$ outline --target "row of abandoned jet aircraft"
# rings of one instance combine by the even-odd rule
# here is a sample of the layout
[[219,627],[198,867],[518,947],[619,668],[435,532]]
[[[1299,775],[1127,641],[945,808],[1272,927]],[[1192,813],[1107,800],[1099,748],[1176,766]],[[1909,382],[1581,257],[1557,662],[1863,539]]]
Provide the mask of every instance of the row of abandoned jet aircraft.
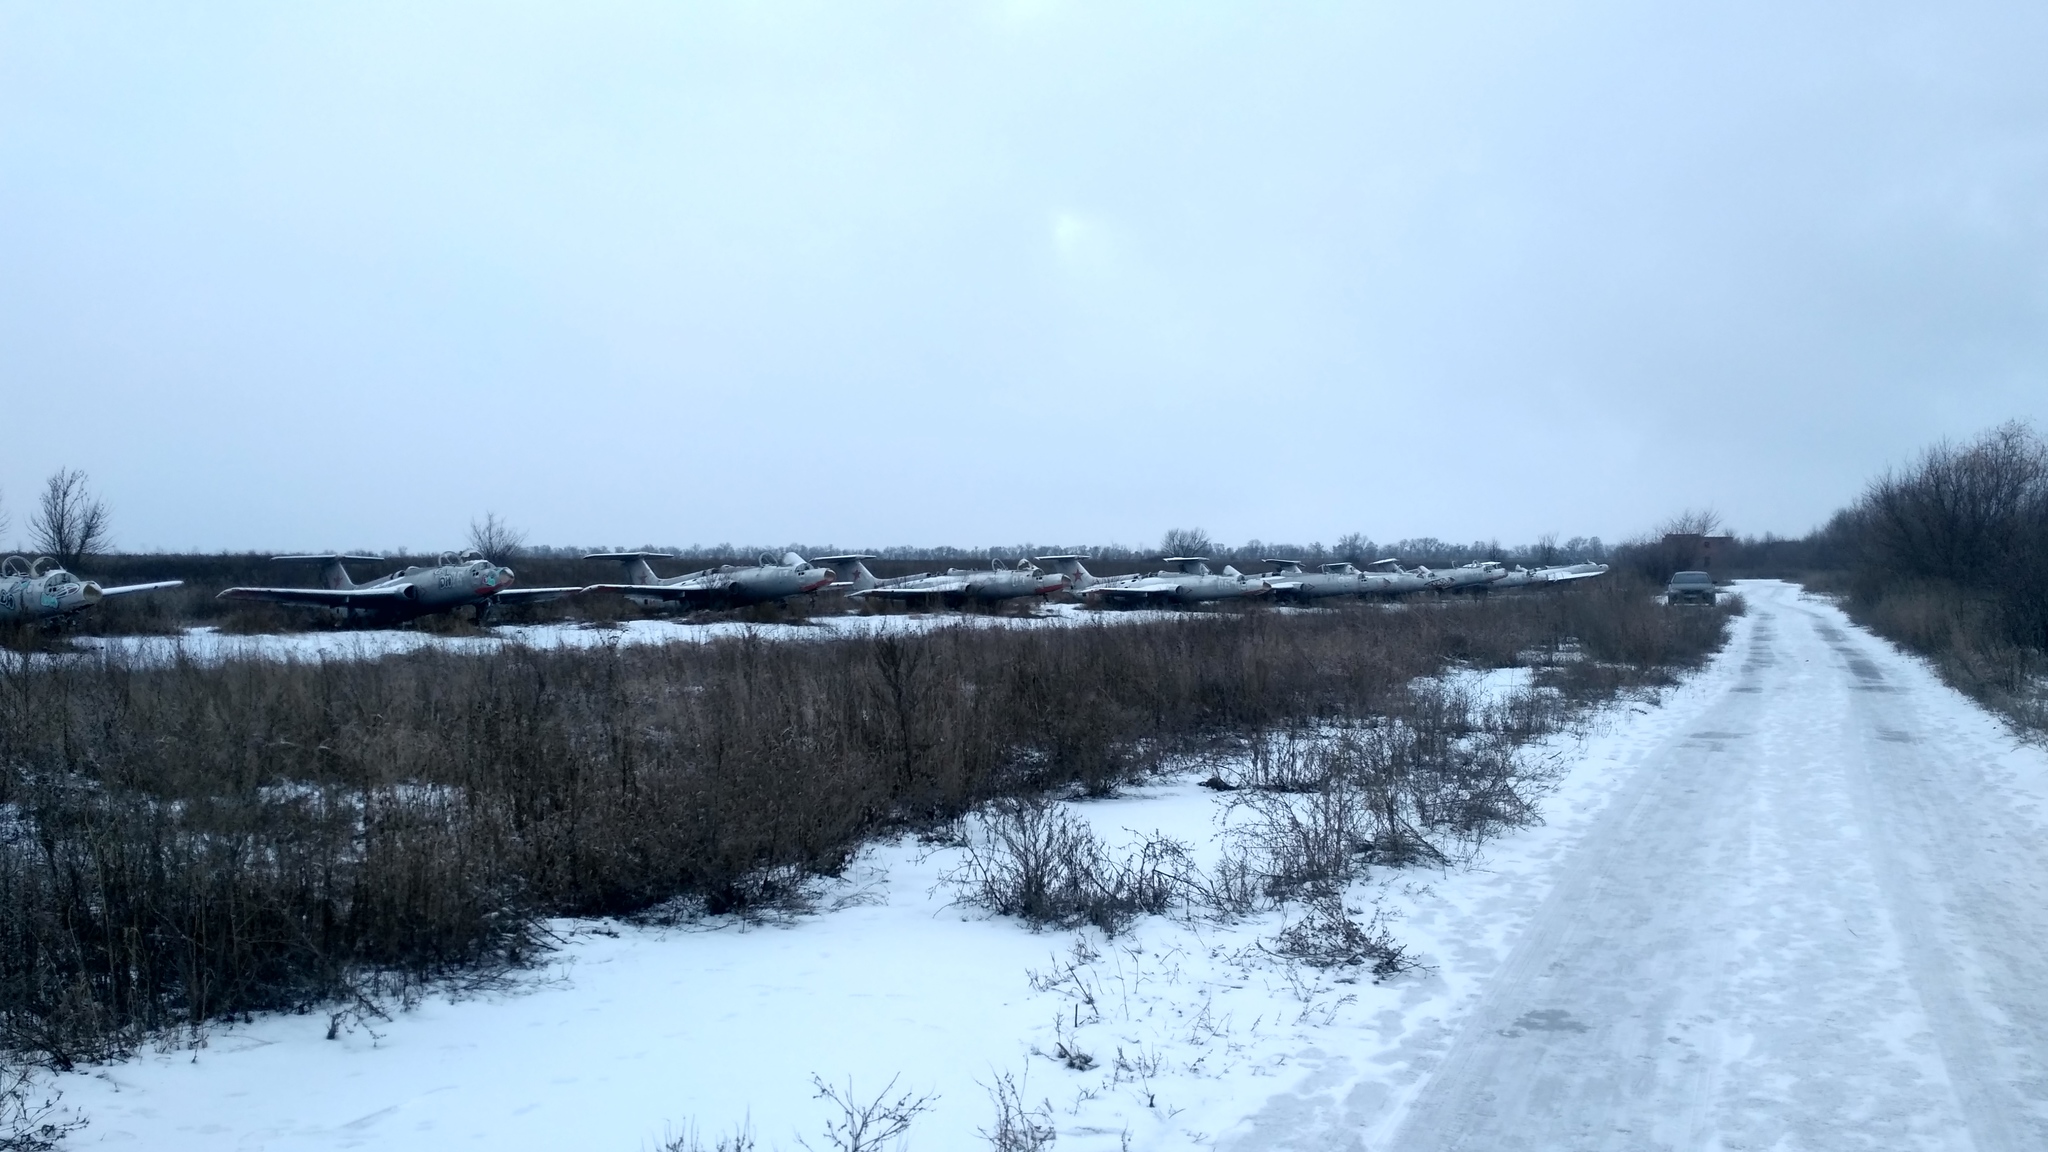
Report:
[[[840,591],[850,598],[952,606],[1065,593],[1108,607],[1166,606],[1251,598],[1302,602],[1335,596],[1393,596],[1427,591],[1464,592],[1559,584],[1599,576],[1608,566],[1591,563],[1510,569],[1494,560],[1445,569],[1405,568],[1394,558],[1360,568],[1349,562],[1324,563],[1309,571],[1299,560],[1271,559],[1272,571],[1248,576],[1228,565],[1212,572],[1205,557],[1168,557],[1158,573],[1097,578],[1078,555],[1045,556],[1008,565],[997,559],[988,568],[877,579],[863,563],[873,555],[851,554],[806,559],[793,552],[752,565],[725,565],[663,578],[648,563],[673,557],[657,552],[596,553],[585,558],[622,564],[622,582],[573,587],[516,588],[513,570],[474,552],[444,553],[433,567],[414,566],[358,584],[344,565],[380,562],[383,557],[342,553],[278,556],[275,561],[320,564],[320,587],[233,587],[218,593],[224,599],[273,602],[329,609],[352,621],[388,622],[471,607],[481,622],[492,605],[532,604],[574,595],[617,594],[645,605],[669,604],[691,609],[743,607],[816,592]],[[19,556],[0,561],[0,622],[61,619],[110,598],[177,587],[177,580],[108,587],[73,575],[45,557],[31,562]]]

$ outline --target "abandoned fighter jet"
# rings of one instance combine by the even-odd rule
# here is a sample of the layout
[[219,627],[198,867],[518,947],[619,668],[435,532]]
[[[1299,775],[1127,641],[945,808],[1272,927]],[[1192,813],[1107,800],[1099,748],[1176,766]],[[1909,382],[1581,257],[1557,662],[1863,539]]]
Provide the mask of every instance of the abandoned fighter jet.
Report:
[[1606,563],[1582,562],[1574,564],[1547,567],[1534,570],[1534,575],[1541,577],[1542,582],[1552,584],[1587,579],[1602,575],[1609,571],[1609,567]]
[[876,558],[875,554],[845,554],[831,556],[815,557],[812,562],[837,572],[844,568],[850,568],[852,575],[850,579],[833,581],[824,589],[851,595],[871,589],[888,587],[912,581],[927,579],[931,573],[922,573],[890,578],[877,578],[864,564],[864,560]]
[[0,623],[55,622],[91,607],[107,598],[178,587],[183,581],[175,580],[109,587],[74,576],[49,557],[39,557],[32,562],[21,556],[11,556],[0,562]]
[[1019,561],[1015,567],[1006,567],[1000,560],[992,559],[990,568],[982,570],[950,569],[942,574],[902,579],[851,592],[850,597],[944,604],[957,607],[970,602],[987,604],[1030,595],[1045,595],[1066,588],[1067,578],[1058,572],[1043,573],[1028,560]]
[[609,559],[623,563],[628,580],[624,583],[590,585],[585,591],[619,593],[640,604],[675,603],[688,608],[729,608],[782,600],[830,586],[834,573],[830,568],[820,567],[793,552],[786,553],[778,564],[770,554],[762,554],[759,564],[748,566],[725,565],[668,578],[659,578],[646,561],[673,558],[662,552],[593,553],[585,559]]
[[1342,595],[1359,595],[1368,591],[1367,576],[1348,562],[1324,563],[1314,573],[1306,570],[1300,560],[1265,558],[1263,562],[1274,565],[1274,570],[1261,575],[1277,600],[1311,601],[1320,598]]
[[1427,587],[1440,592],[1479,592],[1506,576],[1508,570],[1497,561],[1483,561],[1440,570],[1419,567],[1413,572],[1422,577]]
[[1185,604],[1268,595],[1271,590],[1265,580],[1247,577],[1227,564],[1220,574],[1209,571],[1204,557],[1168,557],[1163,561],[1174,568],[1147,576],[1098,583],[1083,593],[1088,598],[1105,604],[1126,607],[1154,604]]
[[1386,595],[1397,595],[1426,590],[1432,586],[1420,572],[1410,572],[1402,568],[1397,558],[1388,558],[1374,562],[1365,573],[1365,592]]
[[1492,590],[1504,590],[1522,587],[1545,587],[1599,576],[1609,570],[1607,564],[1579,563],[1531,569],[1520,567],[1511,570],[1490,585]]
[[347,623],[392,623],[467,606],[475,608],[479,623],[484,621],[488,607],[499,604],[528,604],[551,600],[582,591],[574,587],[513,589],[514,570],[497,565],[474,551],[442,553],[433,567],[410,566],[401,571],[362,583],[354,582],[344,567],[346,562],[382,562],[381,556],[334,553],[276,556],[274,562],[321,563],[324,587],[233,587],[219,593],[219,598],[315,606],[335,610]]

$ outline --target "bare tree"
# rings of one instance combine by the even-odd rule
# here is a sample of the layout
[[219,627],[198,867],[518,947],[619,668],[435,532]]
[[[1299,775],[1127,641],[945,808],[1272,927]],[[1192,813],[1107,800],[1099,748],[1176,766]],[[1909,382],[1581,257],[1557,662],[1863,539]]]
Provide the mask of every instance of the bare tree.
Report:
[[1687,509],[1664,523],[1659,530],[1662,535],[1713,535],[1724,531],[1725,525],[1721,516],[1711,508],[1697,510]]
[[0,492],[0,537],[4,537],[11,527],[11,518],[4,510],[4,492]]
[[1870,485],[1859,508],[1864,532],[1875,558],[1900,574],[1951,580],[1965,585],[1996,577],[2003,567],[2025,563],[2044,507],[2048,507],[2048,446],[2025,423],[2007,422],[1964,446],[1945,442],[1927,451],[1912,469],[1888,473]]
[[468,538],[471,547],[488,558],[500,561],[517,556],[527,535],[498,517],[495,512],[487,512],[482,521],[472,520]]
[[87,475],[81,470],[61,468],[48,478],[39,502],[39,510],[30,518],[29,527],[35,547],[68,567],[77,565],[82,558],[103,550],[110,542],[108,515],[105,505],[90,492]]
[[1162,539],[1161,548],[1166,556],[1210,556],[1214,551],[1214,544],[1205,531],[1198,528],[1175,528],[1169,530]]

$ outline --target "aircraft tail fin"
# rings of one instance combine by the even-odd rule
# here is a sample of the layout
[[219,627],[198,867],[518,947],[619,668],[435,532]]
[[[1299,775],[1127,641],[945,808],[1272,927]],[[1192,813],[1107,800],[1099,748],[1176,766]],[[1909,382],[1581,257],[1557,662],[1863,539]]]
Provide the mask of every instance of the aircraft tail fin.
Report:
[[625,571],[626,582],[635,585],[653,585],[661,581],[647,561],[654,558],[671,558],[671,554],[656,552],[633,552],[600,553],[585,555],[586,560],[613,560],[621,563]]
[[273,562],[309,562],[322,564],[322,582],[324,587],[336,590],[346,590],[357,586],[346,571],[345,562],[382,562],[385,558],[379,555],[334,553],[284,555],[271,557]]
[[864,564],[864,559],[875,558],[873,554],[846,554],[842,555],[813,557],[813,563],[831,567],[836,571],[847,571],[849,564],[852,575],[850,579],[833,582],[830,588],[851,593],[865,591],[878,586],[880,582]]
[[1083,564],[1084,556],[1077,554],[1042,556],[1035,558],[1039,561],[1052,565],[1054,571],[1069,578],[1070,583],[1077,581],[1085,583],[1095,579]]

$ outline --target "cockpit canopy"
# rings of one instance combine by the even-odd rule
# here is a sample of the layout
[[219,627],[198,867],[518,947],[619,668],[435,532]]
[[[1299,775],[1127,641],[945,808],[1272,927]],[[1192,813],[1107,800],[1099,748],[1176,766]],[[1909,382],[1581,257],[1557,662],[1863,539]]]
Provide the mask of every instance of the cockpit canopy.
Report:
[[65,570],[53,557],[40,556],[31,561],[22,555],[12,555],[0,561],[0,577],[41,579],[48,583],[74,583],[78,580]]

